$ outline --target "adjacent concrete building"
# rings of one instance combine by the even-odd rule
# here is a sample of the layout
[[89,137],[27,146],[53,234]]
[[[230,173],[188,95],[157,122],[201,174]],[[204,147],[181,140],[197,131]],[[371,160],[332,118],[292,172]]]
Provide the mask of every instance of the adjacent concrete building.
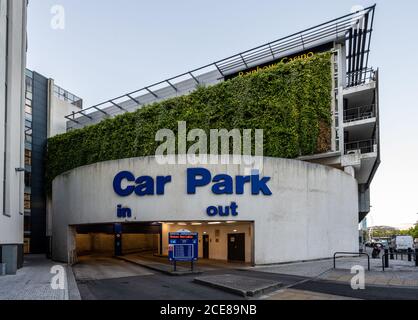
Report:
[[26,70],[25,103],[25,170],[24,217],[25,253],[30,253],[37,254],[50,252],[50,220],[47,213],[48,204],[45,192],[45,171],[44,166],[47,138],[66,132],[66,122],[65,115],[72,112],[79,112],[82,108],[82,99],[56,85],[53,79],[48,78],[35,71]]
[[26,28],[27,0],[0,0],[0,212],[0,264],[5,264],[7,273],[15,273],[17,268],[23,265],[23,248],[24,192],[24,136],[23,132],[24,120],[24,101],[26,54],[27,47]]

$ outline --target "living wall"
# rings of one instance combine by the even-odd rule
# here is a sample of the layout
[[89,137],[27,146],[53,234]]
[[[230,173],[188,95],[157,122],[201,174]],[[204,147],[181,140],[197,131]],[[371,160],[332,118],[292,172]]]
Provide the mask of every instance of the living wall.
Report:
[[155,141],[155,134],[160,129],[166,128],[177,132],[177,121],[187,121],[187,129],[200,128],[207,132],[211,129],[264,129],[264,156],[291,158],[328,151],[330,147],[331,101],[331,58],[329,53],[323,53],[306,60],[300,60],[285,64],[280,62],[276,67],[247,76],[235,78],[210,87],[201,87],[189,94],[146,106],[132,113],[127,113],[91,126],[48,139],[48,148],[46,162],[48,186],[57,175],[74,168],[98,162],[117,159],[153,155],[159,143]]

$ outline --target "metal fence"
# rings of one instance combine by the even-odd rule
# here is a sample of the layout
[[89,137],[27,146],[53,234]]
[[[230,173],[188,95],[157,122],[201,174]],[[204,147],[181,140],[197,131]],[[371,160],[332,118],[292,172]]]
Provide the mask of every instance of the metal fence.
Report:
[[351,122],[355,121],[368,119],[372,118],[376,116],[375,109],[375,105],[373,104],[371,105],[363,106],[346,109],[344,112],[344,122]]
[[352,151],[360,150],[361,154],[371,153],[375,151],[374,148],[376,141],[375,139],[370,139],[368,140],[359,141],[353,142],[345,143],[345,154],[347,154],[351,152]]

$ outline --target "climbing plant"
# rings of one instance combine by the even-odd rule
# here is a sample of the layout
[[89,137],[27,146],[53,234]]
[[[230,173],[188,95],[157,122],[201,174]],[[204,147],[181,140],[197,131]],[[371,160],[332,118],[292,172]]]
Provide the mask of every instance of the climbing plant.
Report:
[[322,53],[308,59],[279,64],[266,70],[233,79],[209,87],[199,87],[192,93],[145,106],[132,113],[126,113],[90,126],[50,138],[48,142],[46,161],[46,170],[48,189],[55,177],[67,171],[81,166],[103,161],[125,158],[153,155],[160,142],[155,141],[155,133],[161,129],[170,129],[177,133],[178,121],[186,121],[188,129],[199,128],[208,133],[210,129],[264,129],[264,156],[294,158],[303,155],[308,155],[330,151],[331,98],[332,82],[330,53]]

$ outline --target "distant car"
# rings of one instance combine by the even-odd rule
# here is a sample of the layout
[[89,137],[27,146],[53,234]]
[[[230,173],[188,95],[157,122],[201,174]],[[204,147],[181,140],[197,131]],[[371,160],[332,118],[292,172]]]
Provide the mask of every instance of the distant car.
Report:
[[377,247],[379,249],[383,249],[384,248],[384,244],[379,242],[375,242],[373,245],[373,247]]
[[389,241],[387,240],[381,240],[380,242],[383,246],[385,249],[389,248]]
[[408,251],[408,249],[414,249],[414,241],[412,237],[413,236],[395,236],[392,240],[390,246],[396,252],[401,252]]

